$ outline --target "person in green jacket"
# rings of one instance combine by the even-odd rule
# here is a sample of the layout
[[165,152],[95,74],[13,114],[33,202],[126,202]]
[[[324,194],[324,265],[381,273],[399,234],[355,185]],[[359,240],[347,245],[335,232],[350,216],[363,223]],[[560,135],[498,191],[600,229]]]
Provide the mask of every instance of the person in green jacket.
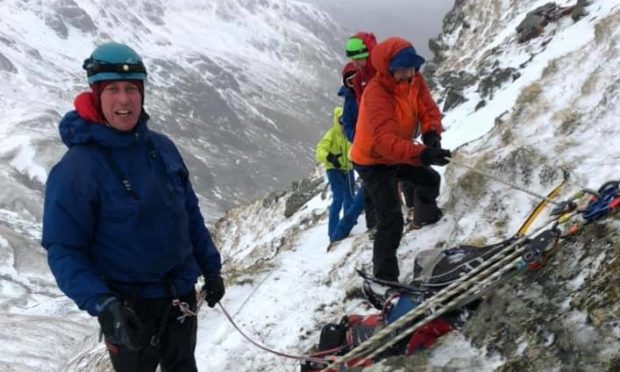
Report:
[[352,203],[355,192],[355,188],[353,168],[348,156],[350,144],[345,136],[343,125],[341,120],[343,112],[342,107],[335,107],[333,113],[333,124],[316,146],[315,159],[324,166],[332,193],[332,203],[329,209],[328,230],[328,234],[331,242],[333,233],[340,220],[340,212],[348,210]]

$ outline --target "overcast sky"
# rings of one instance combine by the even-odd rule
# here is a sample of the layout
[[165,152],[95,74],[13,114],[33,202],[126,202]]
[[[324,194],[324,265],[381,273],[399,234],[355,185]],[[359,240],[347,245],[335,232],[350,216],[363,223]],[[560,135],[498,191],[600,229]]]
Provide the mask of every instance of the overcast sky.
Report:
[[[444,15],[452,8],[454,0],[347,0],[301,0],[311,3],[318,4],[329,12],[336,21],[352,31],[373,31],[379,40],[392,36],[401,36],[412,42],[420,54],[428,59],[432,57],[428,48],[428,39],[437,36],[440,32]],[[342,38],[346,41],[349,35]]]

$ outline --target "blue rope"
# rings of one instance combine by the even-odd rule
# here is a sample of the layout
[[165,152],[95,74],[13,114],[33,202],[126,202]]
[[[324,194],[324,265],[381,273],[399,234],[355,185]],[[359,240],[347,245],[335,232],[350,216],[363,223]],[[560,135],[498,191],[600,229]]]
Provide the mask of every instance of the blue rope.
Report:
[[587,224],[607,214],[610,210],[610,204],[620,193],[619,182],[608,182],[602,186],[598,197],[590,202],[583,213],[583,217]]

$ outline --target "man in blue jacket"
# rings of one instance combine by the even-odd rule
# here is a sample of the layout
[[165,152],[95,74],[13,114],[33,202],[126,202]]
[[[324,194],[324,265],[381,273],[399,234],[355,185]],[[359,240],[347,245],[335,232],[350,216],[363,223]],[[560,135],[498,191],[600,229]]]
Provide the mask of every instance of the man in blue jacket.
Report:
[[96,48],[84,64],[92,91],[78,95],[74,102],[75,110],[68,112],[60,122],[59,130],[62,139],[69,149],[51,171],[47,180],[43,221],[42,246],[47,249],[49,265],[60,289],[77,304],[79,308],[98,318],[115,371],[155,371],[159,363],[164,371],[197,371],[194,355],[197,324],[195,313],[197,300],[194,287],[199,276],[204,276],[205,282],[200,294],[212,308],[224,295],[220,256],[205,225],[186,167],[175,145],[164,135],[152,131],[146,126],[149,118],[143,107],[145,82],[147,73],[140,56],[131,48],[123,44],[107,43]]
[[[363,186],[357,190],[357,192],[350,207],[345,209],[343,217],[330,234],[330,241],[339,241],[348,237],[362,211],[365,211],[366,226],[370,233],[369,237],[374,240],[374,227],[376,223],[375,208],[371,201]],[[343,109],[341,120],[347,140],[352,144],[355,134],[355,129],[358,113],[358,102],[356,96],[354,85],[355,78],[360,72],[359,65],[350,60],[343,68],[342,72],[343,84],[337,94],[344,98]]]

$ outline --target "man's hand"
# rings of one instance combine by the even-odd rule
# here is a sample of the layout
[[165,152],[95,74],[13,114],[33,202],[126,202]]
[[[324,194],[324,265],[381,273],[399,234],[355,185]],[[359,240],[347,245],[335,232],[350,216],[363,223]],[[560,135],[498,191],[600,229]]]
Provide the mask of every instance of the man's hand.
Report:
[[100,312],[98,318],[103,333],[107,342],[115,345],[124,347],[132,351],[136,351],[145,346],[141,344],[141,334],[143,330],[143,325],[137,317],[133,310],[123,305],[119,299],[112,296],[107,296],[97,308]]
[[225,289],[224,282],[221,276],[217,275],[217,276],[207,278],[205,276],[205,283],[203,287],[201,292],[204,293],[205,300],[210,308],[213,308],[221,299],[225,293]]
[[326,156],[327,161],[331,163],[335,168],[340,168],[341,166],[341,165],[339,161],[340,154],[338,154],[328,153],[327,158]]
[[432,148],[436,147],[441,148],[441,140],[439,135],[434,131],[430,131],[425,133],[422,135],[422,140],[425,146]]
[[431,148],[427,147],[427,148],[423,150],[420,156],[420,160],[422,164],[427,166],[434,165],[443,166],[449,163],[449,159],[451,156],[451,151],[435,147]]

